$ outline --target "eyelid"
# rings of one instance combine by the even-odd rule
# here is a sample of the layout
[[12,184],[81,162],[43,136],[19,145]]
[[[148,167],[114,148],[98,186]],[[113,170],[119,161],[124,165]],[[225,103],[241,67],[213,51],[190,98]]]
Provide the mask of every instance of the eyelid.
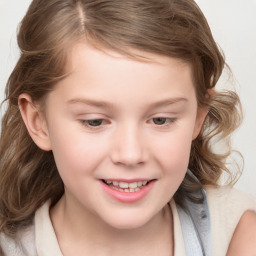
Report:
[[[175,117],[167,117],[163,115],[159,115],[154,117],[153,117],[149,119],[149,122],[155,126],[156,127],[162,128],[166,127],[164,128],[168,127],[177,121],[177,118]],[[155,119],[166,119],[166,122],[163,124],[156,124],[152,121]]]
[[[79,119],[79,123],[80,122],[82,126],[91,130],[95,130],[104,128],[105,126],[111,123],[111,122],[106,119],[102,118],[89,118],[87,119]],[[103,122],[98,125],[90,125],[89,122],[92,121],[90,122],[95,121],[101,121]]]

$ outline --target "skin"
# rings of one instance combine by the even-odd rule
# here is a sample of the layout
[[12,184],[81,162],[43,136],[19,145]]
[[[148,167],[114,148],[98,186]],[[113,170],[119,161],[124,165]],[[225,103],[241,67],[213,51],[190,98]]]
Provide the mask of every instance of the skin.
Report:
[[228,251],[227,256],[241,256],[239,255],[248,256],[255,256],[256,254],[256,213],[251,211],[246,211],[241,218],[232,238]]
[[[151,61],[140,61],[128,58],[114,52],[97,50],[84,43],[77,43],[70,53],[68,64],[70,75],[56,85],[55,89],[47,96],[44,112],[40,112],[40,105],[32,101],[29,95],[23,93],[19,98],[22,116],[30,134],[37,145],[44,150],[52,150],[60,174],[65,186],[65,194],[51,211],[51,218],[63,255],[169,255],[173,255],[173,234],[171,213],[167,205],[183,180],[188,165],[191,143],[198,135],[208,110],[198,108],[190,65],[176,59],[140,52],[138,53]],[[154,180],[153,186],[147,195],[137,202],[125,203],[114,199],[102,189],[101,179],[110,180]],[[91,122],[98,124],[92,127]]]

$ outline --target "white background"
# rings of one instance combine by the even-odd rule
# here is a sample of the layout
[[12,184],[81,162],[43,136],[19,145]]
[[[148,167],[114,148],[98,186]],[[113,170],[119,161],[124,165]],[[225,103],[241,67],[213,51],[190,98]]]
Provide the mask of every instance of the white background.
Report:
[[[236,89],[241,98],[245,115],[243,124],[233,137],[234,146],[243,154],[245,160],[244,173],[236,185],[236,187],[253,195],[256,196],[256,112],[256,16],[256,0],[197,0],[197,2],[204,13],[209,23],[216,40],[225,53],[227,61],[233,72],[234,76],[233,81],[227,81],[227,79],[222,79],[217,88],[225,86],[229,86],[228,83],[236,84]],[[17,60],[19,53],[16,43],[16,32],[18,23],[22,18],[31,0],[0,0],[0,102],[4,97],[4,87],[9,75]]]

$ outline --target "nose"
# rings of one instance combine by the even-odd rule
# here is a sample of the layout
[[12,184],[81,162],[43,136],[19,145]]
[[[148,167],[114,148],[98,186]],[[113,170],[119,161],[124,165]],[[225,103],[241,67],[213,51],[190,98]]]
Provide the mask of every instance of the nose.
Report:
[[121,128],[114,134],[112,144],[111,155],[111,159],[113,163],[125,166],[126,167],[135,167],[143,164],[147,161],[148,157],[145,140],[143,135],[139,128],[134,126],[129,127]]

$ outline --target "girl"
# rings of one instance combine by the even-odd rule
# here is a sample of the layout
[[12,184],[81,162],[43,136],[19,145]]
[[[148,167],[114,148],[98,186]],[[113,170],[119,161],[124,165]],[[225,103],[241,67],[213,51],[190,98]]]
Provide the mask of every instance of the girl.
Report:
[[256,238],[256,213],[251,211],[246,211],[241,218],[237,227],[233,235],[231,243],[230,243],[227,256],[254,255],[256,255],[256,242],[255,244]]
[[2,255],[37,255],[41,256],[90,255],[225,255],[233,233],[240,218],[246,210],[256,210],[255,200],[229,187],[218,187],[219,179],[224,171],[231,175],[225,165],[230,149],[224,154],[215,154],[212,147],[213,138],[226,139],[240,122],[239,111],[239,98],[233,91],[217,92],[215,86],[222,72],[225,62],[212,36],[208,25],[198,6],[191,0],[147,0],[125,1],[103,0],[34,0],[22,21],[18,37],[21,56],[9,79],[6,89],[7,109],[2,121],[0,173],[0,242]]

